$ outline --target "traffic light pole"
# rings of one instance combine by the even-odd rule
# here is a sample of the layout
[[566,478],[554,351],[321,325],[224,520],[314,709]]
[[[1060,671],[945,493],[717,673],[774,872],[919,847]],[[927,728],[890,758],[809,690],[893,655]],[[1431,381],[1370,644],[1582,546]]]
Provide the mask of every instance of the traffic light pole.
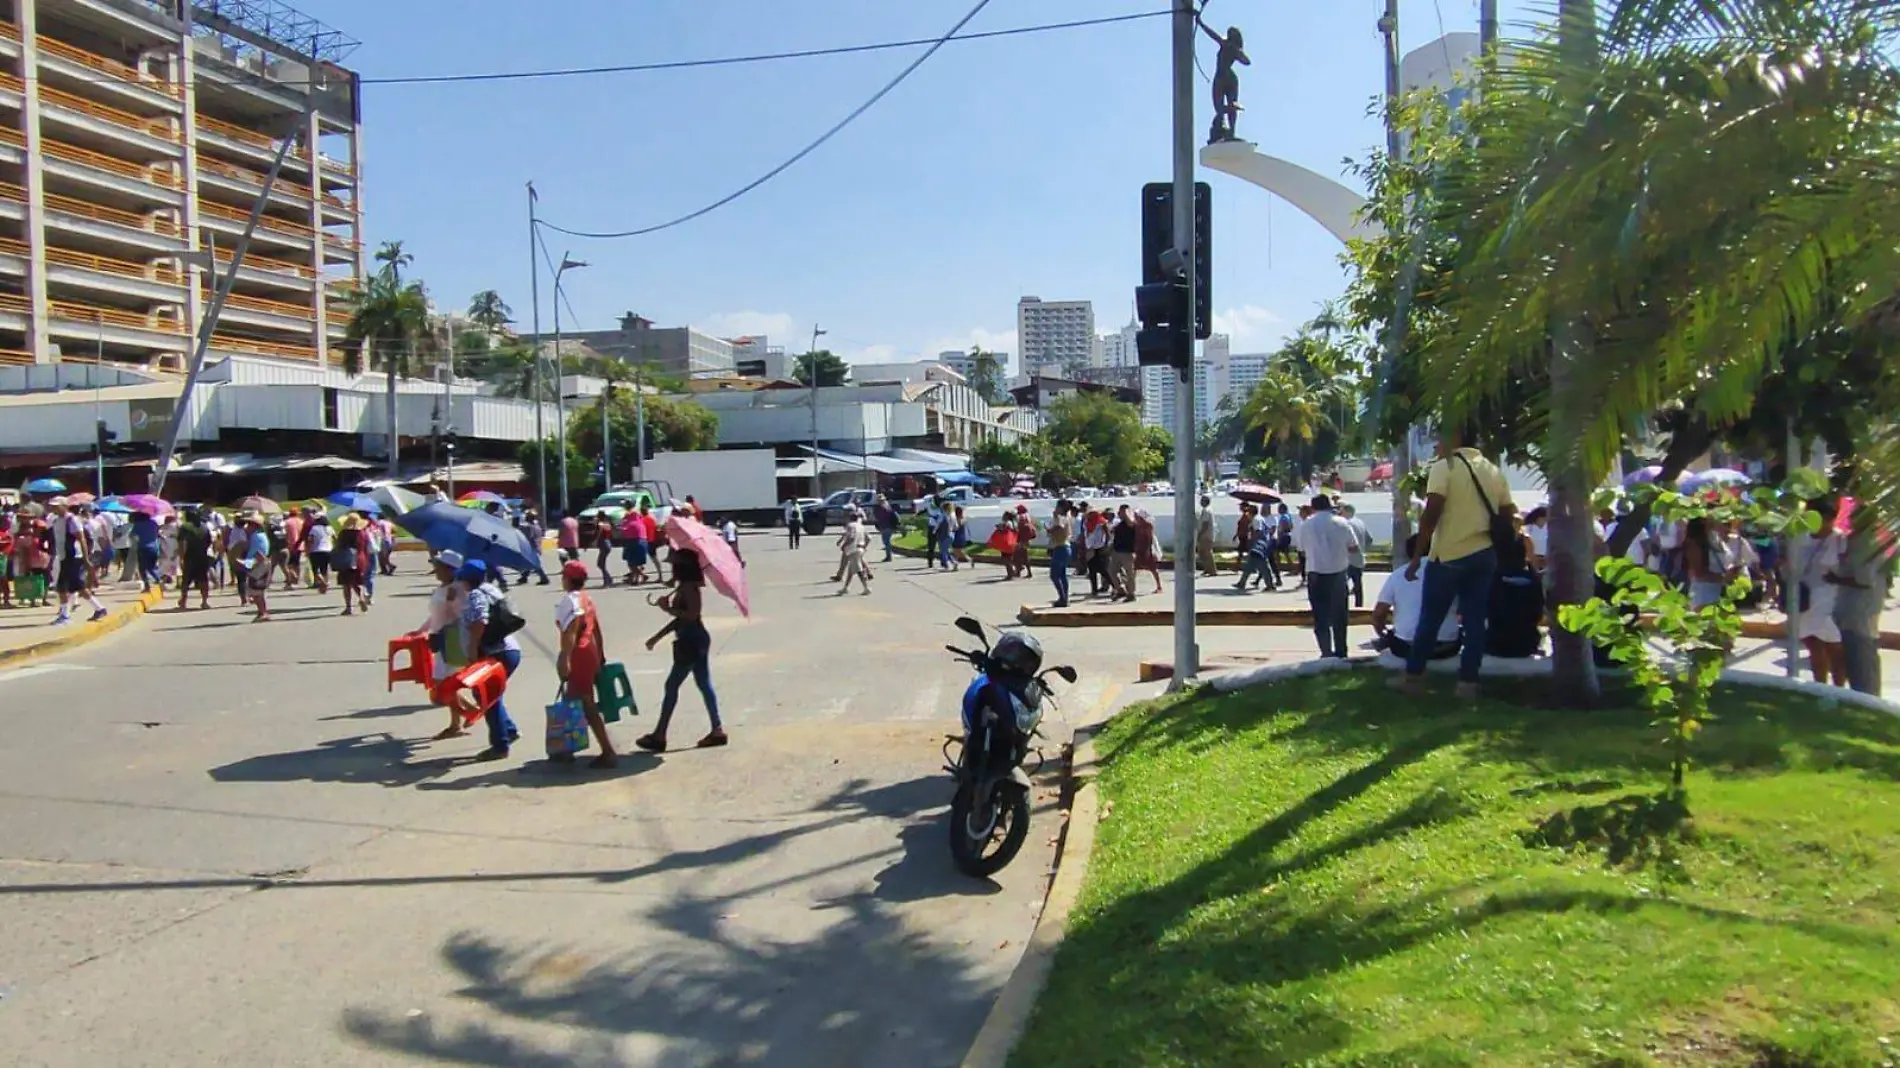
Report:
[[[1175,371],[1179,376],[1175,401],[1175,553],[1174,669],[1170,689],[1177,689],[1196,676],[1199,669],[1195,611],[1195,544],[1198,485],[1195,466],[1195,407],[1193,365],[1194,335],[1192,300],[1184,339],[1189,358]],[[1172,85],[1173,229],[1176,246],[1180,251],[1190,295],[1204,282],[1195,278],[1195,122],[1194,115],[1196,15],[1192,0],[1174,0],[1172,27]]]

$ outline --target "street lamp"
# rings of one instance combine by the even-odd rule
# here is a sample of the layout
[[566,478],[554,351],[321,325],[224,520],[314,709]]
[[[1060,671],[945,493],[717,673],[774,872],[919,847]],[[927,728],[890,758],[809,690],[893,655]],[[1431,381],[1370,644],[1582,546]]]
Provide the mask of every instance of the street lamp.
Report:
[[828,333],[815,324],[807,357],[811,406],[811,456],[813,497],[823,497],[820,476],[818,414],[818,399],[819,377],[816,356],[818,338]]
[[561,348],[561,331],[562,277],[568,270],[587,267],[588,263],[574,259],[566,252],[554,275],[553,309],[554,315],[554,365],[557,400],[557,446],[560,457],[560,493],[562,510],[564,515],[570,505],[565,429],[565,396]]

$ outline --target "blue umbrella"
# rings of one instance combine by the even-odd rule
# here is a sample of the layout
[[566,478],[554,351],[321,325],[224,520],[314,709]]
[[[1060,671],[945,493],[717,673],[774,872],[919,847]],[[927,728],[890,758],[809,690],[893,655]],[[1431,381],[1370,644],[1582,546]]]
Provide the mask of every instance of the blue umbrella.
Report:
[[57,479],[49,478],[39,478],[26,483],[23,488],[24,492],[31,494],[54,494],[66,492],[67,488],[63,482]]
[[538,566],[538,554],[526,536],[503,519],[479,509],[464,508],[443,502],[431,502],[393,518],[394,522],[422,541],[434,552],[453,550],[469,560],[481,560],[493,568],[501,566],[530,571]]
[[134,510],[126,505],[122,500],[115,498],[109,498],[97,505],[100,511],[120,513],[129,513]]
[[327,502],[347,511],[358,511],[379,515],[381,511],[381,504],[369,494],[346,490],[331,494],[326,498]]

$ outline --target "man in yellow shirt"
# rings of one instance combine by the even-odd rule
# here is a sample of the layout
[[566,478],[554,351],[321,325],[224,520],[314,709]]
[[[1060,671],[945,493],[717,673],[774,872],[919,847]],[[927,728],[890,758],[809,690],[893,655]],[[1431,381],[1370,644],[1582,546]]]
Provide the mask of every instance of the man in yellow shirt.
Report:
[[[1467,429],[1444,435],[1428,473],[1425,507],[1418,533],[1418,554],[1405,565],[1407,580],[1415,579],[1423,565],[1425,577],[1420,615],[1404,677],[1393,682],[1407,692],[1419,692],[1434,637],[1454,602],[1458,605],[1463,631],[1457,694],[1462,698],[1475,698],[1485,646],[1487,611],[1496,561],[1491,534],[1493,516],[1508,519],[1515,511],[1508,484],[1498,467],[1463,441],[1476,439]],[[1428,567],[1419,558],[1428,556]]]

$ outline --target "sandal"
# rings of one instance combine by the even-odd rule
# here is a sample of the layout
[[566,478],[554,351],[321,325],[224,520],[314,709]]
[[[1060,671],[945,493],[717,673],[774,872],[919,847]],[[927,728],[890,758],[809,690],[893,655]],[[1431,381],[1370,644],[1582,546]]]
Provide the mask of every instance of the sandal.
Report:
[[635,740],[635,745],[643,751],[657,753],[666,751],[666,741],[665,737],[656,733],[650,733]]
[[466,734],[466,730],[458,725],[446,728],[440,732],[433,736],[433,740],[446,740],[460,737]]
[[589,763],[589,767],[593,769],[612,769],[618,767],[617,757],[603,754],[594,758]]
[[722,747],[729,744],[729,739],[723,729],[714,729],[696,743],[696,748],[709,748]]

